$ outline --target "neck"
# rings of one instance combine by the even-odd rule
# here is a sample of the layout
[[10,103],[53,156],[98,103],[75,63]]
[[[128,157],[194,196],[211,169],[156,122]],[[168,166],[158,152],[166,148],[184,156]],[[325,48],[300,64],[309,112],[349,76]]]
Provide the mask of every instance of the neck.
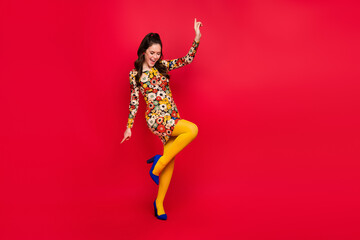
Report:
[[147,71],[151,69],[150,65],[149,67],[145,62],[143,65],[143,71]]

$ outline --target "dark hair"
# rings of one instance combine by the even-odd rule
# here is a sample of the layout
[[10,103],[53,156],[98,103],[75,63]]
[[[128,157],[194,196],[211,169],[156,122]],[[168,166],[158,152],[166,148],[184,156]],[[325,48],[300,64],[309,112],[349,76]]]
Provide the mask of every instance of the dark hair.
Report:
[[156,63],[154,65],[161,75],[165,76],[166,78],[170,78],[167,67],[163,64],[161,62],[163,56],[162,51],[162,43],[160,37],[158,33],[148,33],[143,39],[139,47],[137,52],[138,58],[134,63],[134,66],[137,71],[137,75],[135,76],[136,82],[139,82],[140,78],[142,74],[143,66],[144,60],[145,62],[145,57],[143,53],[151,46],[154,44],[160,44],[161,48],[161,53],[160,57]]

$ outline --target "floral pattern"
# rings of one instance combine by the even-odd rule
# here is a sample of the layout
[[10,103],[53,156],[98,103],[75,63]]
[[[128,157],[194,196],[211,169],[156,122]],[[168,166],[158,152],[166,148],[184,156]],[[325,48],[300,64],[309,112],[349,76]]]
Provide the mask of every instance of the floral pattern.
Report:
[[[139,92],[141,91],[147,105],[145,115],[148,127],[153,133],[160,137],[163,144],[165,144],[169,139],[176,124],[181,118],[176,105],[173,99],[169,84],[169,79],[159,73],[160,72],[154,67],[149,70],[151,71],[146,71],[146,76],[140,79],[140,87],[135,78],[137,72],[135,69],[131,70],[129,75],[131,94],[129,108],[129,113],[127,125],[128,128],[132,128],[139,104]],[[161,60],[161,63],[165,65],[169,71],[186,65],[192,62],[199,46],[199,42],[194,41],[187,55],[181,58],[170,60]]]

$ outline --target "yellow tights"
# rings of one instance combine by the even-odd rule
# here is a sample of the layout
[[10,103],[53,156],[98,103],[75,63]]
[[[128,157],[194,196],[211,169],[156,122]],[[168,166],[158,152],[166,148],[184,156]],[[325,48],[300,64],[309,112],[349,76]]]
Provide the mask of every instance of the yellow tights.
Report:
[[164,151],[162,157],[158,161],[152,173],[158,176],[160,175],[159,180],[159,186],[158,193],[156,201],[156,206],[158,211],[158,215],[166,214],[163,207],[163,202],[171,180],[173,172],[174,166],[174,160],[175,156],[189,144],[197,136],[198,130],[197,126],[193,123],[183,119],[179,120],[174,129],[170,138],[164,146]]

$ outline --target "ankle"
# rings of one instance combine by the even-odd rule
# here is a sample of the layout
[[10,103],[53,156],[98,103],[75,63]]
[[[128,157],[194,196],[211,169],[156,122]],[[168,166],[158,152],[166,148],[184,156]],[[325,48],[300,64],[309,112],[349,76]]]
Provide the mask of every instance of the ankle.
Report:
[[166,214],[165,213],[164,207],[163,205],[163,201],[160,201],[156,200],[155,202],[157,210],[158,215]]
[[155,201],[158,206],[162,206],[163,205],[163,201],[161,200],[156,199]]

